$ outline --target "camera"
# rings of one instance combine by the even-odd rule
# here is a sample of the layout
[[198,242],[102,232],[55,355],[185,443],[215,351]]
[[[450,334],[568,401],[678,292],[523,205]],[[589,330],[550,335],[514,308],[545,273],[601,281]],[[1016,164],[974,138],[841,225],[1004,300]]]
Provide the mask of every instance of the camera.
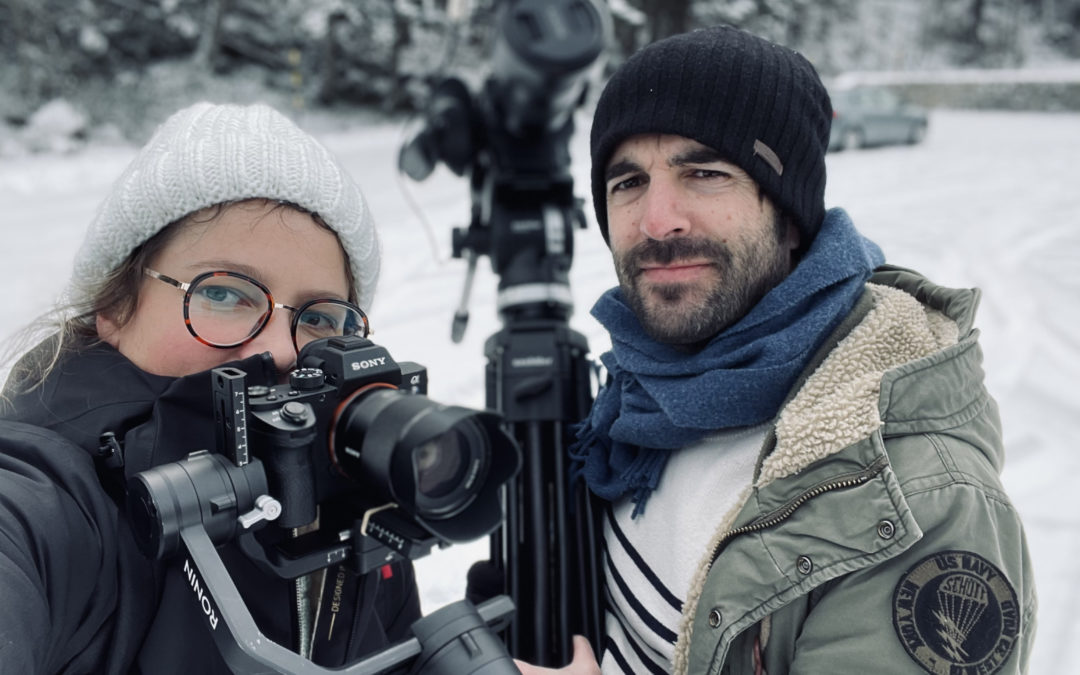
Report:
[[[441,404],[426,397],[427,370],[412,362],[397,363],[385,348],[355,335],[318,340],[303,347],[286,384],[247,386],[245,371],[226,366],[212,370],[212,401],[218,448],[195,450],[184,459],[137,473],[128,483],[128,513],[138,546],[156,561],[186,554],[183,567],[193,587],[200,587],[199,601],[224,658],[239,673],[266,666],[283,673],[323,671],[293,652],[262,638],[215,549],[233,539],[247,556],[268,573],[290,580],[337,563],[363,575],[399,559],[417,559],[435,547],[485,537],[501,525],[503,512],[501,489],[521,468],[521,451],[497,413]],[[439,660],[466,665],[471,660],[455,655],[461,643],[453,638],[468,631],[473,642],[485,644],[484,658],[504,669],[491,672],[515,672],[503,648],[486,626],[508,620],[514,605],[504,595],[475,609],[463,600],[419,620],[413,626],[415,638],[344,672],[381,672],[389,664],[439,653]]]
[[[502,511],[498,489],[516,473],[522,460],[516,443],[501,427],[496,413],[440,404],[426,397],[426,370],[414,363],[397,364],[385,348],[355,335],[317,341],[305,347],[287,384],[245,387],[243,371],[223,367],[212,372],[214,411],[218,432],[218,454],[196,451],[186,459],[135,476],[129,487],[132,521],[143,553],[159,560],[177,552],[179,529],[200,522],[218,545],[259,523],[273,520],[280,530],[303,528],[319,519],[321,531],[328,526],[351,529],[373,538],[400,557],[416,558],[435,544],[448,544],[482,537],[500,526]],[[270,555],[289,579],[312,570],[286,564],[306,550],[322,552],[321,537],[314,536],[311,543],[289,537],[288,551]],[[268,536],[263,543],[281,543]]]
[[453,256],[468,260],[466,287],[451,331],[453,341],[461,341],[468,319],[467,304],[477,257],[488,256],[499,279],[498,310],[505,319],[536,315],[565,319],[573,309],[568,277],[573,253],[573,229],[586,226],[581,200],[574,196],[569,142],[574,130],[573,112],[581,106],[600,67],[611,20],[606,6],[599,0],[505,0],[499,4],[489,72],[475,91],[459,77],[449,76],[435,79],[421,125],[401,147],[398,159],[399,169],[415,181],[425,180],[441,162],[457,175],[469,175],[473,202],[469,225],[453,231]]

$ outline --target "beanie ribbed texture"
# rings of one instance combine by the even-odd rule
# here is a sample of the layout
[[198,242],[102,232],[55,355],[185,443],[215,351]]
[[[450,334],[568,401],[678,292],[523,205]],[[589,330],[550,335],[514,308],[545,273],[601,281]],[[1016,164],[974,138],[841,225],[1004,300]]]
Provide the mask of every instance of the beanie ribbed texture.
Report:
[[832,115],[830,99],[812,64],[796,52],[730,26],[716,26],[666,38],[642,48],[623,64],[609,80],[598,102],[591,131],[592,185],[594,206],[601,232],[608,242],[605,169],[619,143],[636,134],[651,133],[673,134],[693,139],[713,149],[748,173],[778,207],[793,216],[803,236],[802,249],[808,247],[824,219],[825,161]]
[[68,295],[71,302],[82,303],[92,300],[88,296],[135,249],[166,226],[198,210],[226,202],[257,198],[291,202],[319,216],[337,235],[348,258],[356,284],[359,306],[369,310],[379,273],[380,252],[372,217],[359,188],[325,147],[276,110],[262,104],[246,106],[199,103],[176,112],[162,124],[121,175],[94,218],[76,257]]

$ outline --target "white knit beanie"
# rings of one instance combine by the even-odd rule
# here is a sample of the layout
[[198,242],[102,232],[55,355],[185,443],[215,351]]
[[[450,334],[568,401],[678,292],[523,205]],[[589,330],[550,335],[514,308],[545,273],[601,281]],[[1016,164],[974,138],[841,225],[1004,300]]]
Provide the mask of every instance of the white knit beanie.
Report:
[[380,267],[379,245],[370,211],[357,185],[327,149],[282,114],[265,105],[221,105],[202,102],[180,110],[164,122],[121,175],[94,218],[75,260],[68,299],[79,304],[92,300],[89,295],[136,248],[172,222],[201,209],[225,202],[256,198],[290,202],[319,215],[337,235],[349,259],[357,288],[359,306],[368,311],[372,301]]

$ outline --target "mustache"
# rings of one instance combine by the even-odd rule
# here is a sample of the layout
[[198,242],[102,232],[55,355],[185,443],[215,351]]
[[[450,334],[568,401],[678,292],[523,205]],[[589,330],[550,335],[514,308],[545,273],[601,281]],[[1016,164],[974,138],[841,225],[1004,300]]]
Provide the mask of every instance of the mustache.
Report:
[[620,263],[626,273],[636,276],[642,273],[641,267],[646,264],[668,265],[676,261],[706,259],[718,266],[730,264],[732,251],[724,244],[713,240],[678,237],[664,240],[647,239],[636,245],[624,254]]

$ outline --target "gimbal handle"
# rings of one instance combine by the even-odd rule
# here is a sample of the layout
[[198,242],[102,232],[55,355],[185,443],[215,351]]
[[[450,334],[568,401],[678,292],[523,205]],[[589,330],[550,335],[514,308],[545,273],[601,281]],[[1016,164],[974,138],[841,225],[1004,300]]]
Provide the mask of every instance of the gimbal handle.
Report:
[[450,604],[418,620],[412,625],[413,637],[350,665],[338,668],[323,667],[268,639],[260,631],[204,527],[198,524],[183,528],[180,533],[183,549],[181,571],[186,577],[220,654],[233,672],[239,675],[282,674],[293,675],[377,675],[414,661],[409,673],[482,673],[491,675],[519,673],[502,643],[492,629],[500,628],[509,621],[516,608],[508,596],[497,596],[477,607],[465,600]]

